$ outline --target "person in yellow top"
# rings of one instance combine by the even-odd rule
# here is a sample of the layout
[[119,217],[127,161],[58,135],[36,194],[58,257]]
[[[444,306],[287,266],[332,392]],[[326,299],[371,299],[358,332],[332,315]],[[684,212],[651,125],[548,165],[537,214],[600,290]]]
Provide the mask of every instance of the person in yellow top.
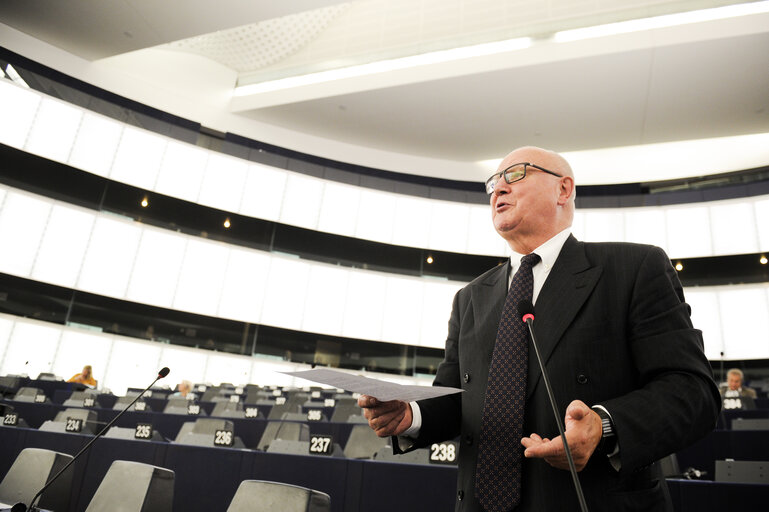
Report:
[[85,365],[81,373],[76,374],[67,381],[71,383],[80,383],[88,386],[94,388],[97,386],[97,381],[93,378],[92,369],[91,365]]

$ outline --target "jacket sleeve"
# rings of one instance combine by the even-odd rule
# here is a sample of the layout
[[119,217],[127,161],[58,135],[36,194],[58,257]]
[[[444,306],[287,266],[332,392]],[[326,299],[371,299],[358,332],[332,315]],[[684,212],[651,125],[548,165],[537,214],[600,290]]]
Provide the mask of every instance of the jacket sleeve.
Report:
[[704,354],[701,331],[693,328],[690,318],[690,306],[684,302],[682,286],[663,249],[652,247],[639,265],[631,296],[627,324],[629,350],[640,380],[640,385],[636,390],[601,403],[612,415],[619,443],[622,472],[635,470],[682,449],[703,437],[714,428],[720,409],[720,395],[712,377],[710,365]]

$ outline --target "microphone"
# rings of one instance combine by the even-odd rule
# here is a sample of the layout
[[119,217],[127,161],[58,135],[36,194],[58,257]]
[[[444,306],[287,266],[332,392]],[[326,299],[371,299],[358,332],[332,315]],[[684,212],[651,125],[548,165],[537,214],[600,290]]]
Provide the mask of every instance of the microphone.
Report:
[[546,388],[549,399],[562,441],[567,459],[570,471],[582,512],[588,512],[587,506],[569,446],[566,439],[563,423],[559,414],[559,409],[552,390],[548,374],[541,358],[533,329],[534,313],[534,308],[533,303],[529,300],[524,299],[518,303],[518,312],[523,322],[527,324],[536,356]]
[[34,507],[34,503],[40,498],[45,490],[68,468],[82,455],[86,452],[95,441],[106,433],[109,428],[155,384],[159,380],[167,376],[171,370],[167,367],[163,367],[158,373],[158,375],[153,382],[137,395],[133,401],[129,404],[98,433],[59,471],[40,489],[30,502],[28,507],[23,503],[17,503],[11,508],[11,512],[31,512],[40,510]]

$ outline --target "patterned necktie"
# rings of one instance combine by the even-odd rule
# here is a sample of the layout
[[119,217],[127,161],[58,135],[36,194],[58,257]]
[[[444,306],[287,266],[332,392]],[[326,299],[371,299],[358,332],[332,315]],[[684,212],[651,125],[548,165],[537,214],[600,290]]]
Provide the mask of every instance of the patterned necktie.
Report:
[[520,267],[514,276],[506,299],[499,325],[488,379],[479,444],[479,453],[477,462],[475,495],[487,512],[509,511],[520,503],[523,448],[520,443],[523,433],[523,423],[526,388],[527,384],[528,340],[525,324],[518,318],[517,307],[519,302],[524,299],[532,300],[533,290],[533,280],[532,267],[541,259],[536,253],[522,257]]

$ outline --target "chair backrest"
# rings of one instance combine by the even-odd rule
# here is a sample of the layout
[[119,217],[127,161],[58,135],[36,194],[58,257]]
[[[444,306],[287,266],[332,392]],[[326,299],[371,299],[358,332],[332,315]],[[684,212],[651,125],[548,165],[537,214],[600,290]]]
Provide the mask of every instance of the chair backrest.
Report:
[[68,408],[58,412],[54,420],[56,422],[66,422],[68,417],[82,419],[84,423],[96,423],[98,417],[96,412],[88,409],[72,408]]
[[352,427],[351,433],[344,450],[346,458],[367,459],[372,459],[377,452],[387,446],[389,438],[379,438],[368,425],[359,424]]
[[28,402],[35,402],[35,397],[39,394],[45,394],[41,389],[33,387],[20,387],[11,400],[17,401]]
[[357,399],[350,397],[346,397],[337,399],[333,414],[330,421],[340,423],[348,422],[349,417],[352,415],[361,415],[361,409],[357,404]]
[[68,399],[64,401],[63,405],[66,407],[77,407],[82,406],[85,398],[90,396],[96,399],[98,395],[97,391],[91,390],[86,390],[82,391],[73,391]]
[[261,438],[257,446],[258,450],[266,451],[270,444],[276,439],[280,439],[294,441],[309,441],[309,426],[303,423],[275,421],[269,421],[266,426]]
[[240,418],[244,417],[243,405],[240,403],[236,403],[228,401],[217,401],[211,414],[212,417],[235,417]]
[[[169,397],[165,406],[163,410],[164,413],[175,414],[188,414],[188,406],[197,402],[195,402],[183,397]],[[198,416],[208,416],[201,406]]]
[[[35,494],[46,484],[48,480],[62,469],[73,457],[67,454],[36,448],[27,448],[21,451],[0,484],[0,502],[13,504],[19,502],[29,505]],[[66,510],[69,504],[71,491],[73,468],[68,468],[42,495],[37,505],[43,509],[56,510]]]
[[327,512],[331,510],[329,495],[312,489],[282,483],[254,480],[244,480],[239,486],[226,512],[271,512],[275,511],[288,512]]
[[171,512],[173,506],[174,472],[164,468],[131,461],[116,460],[112,463],[87,508],[85,512]]
[[215,418],[199,418],[194,423],[192,430],[192,432],[197,433],[213,434],[218,430],[234,430],[234,426],[233,421]]
[[430,450],[426,447],[413,450],[406,453],[395,454],[391,445],[388,444],[384,447],[379,449],[373,457],[375,460],[395,462],[409,464],[421,464],[426,465],[430,464],[429,458],[430,456]]

